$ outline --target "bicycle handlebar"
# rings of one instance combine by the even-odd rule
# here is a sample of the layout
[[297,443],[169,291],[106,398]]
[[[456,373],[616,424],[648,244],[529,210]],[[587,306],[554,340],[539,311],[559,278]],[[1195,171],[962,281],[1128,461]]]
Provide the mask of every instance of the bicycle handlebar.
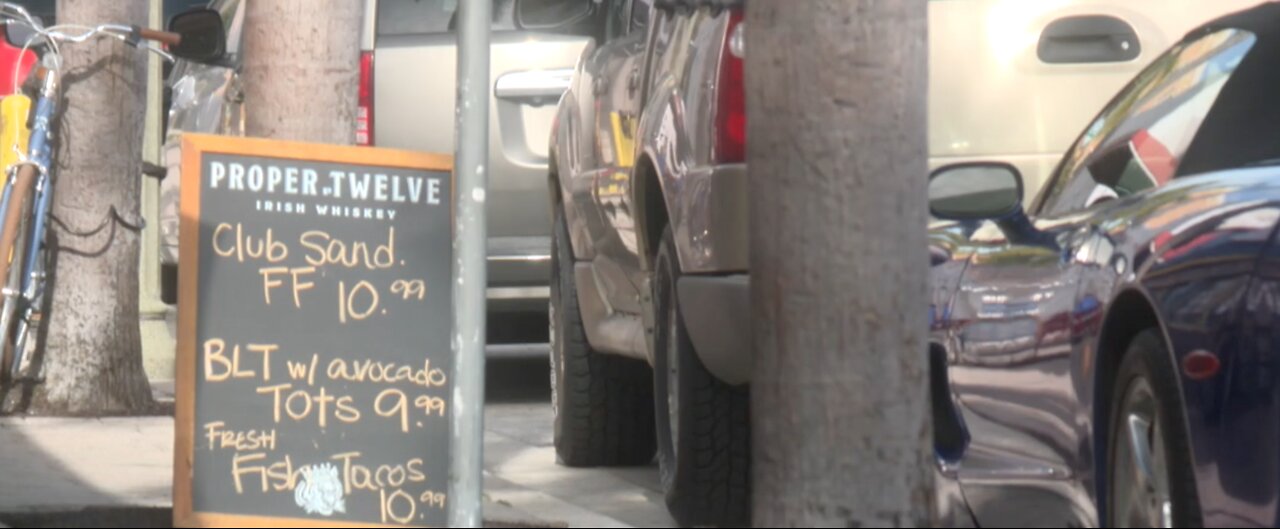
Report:
[[181,44],[182,38],[180,34],[171,32],[141,28],[135,28],[136,34],[143,39],[162,43],[171,46],[177,46]]
[[[158,55],[166,61],[173,62],[176,57],[158,46],[144,44],[143,41],[158,42],[172,47],[181,45],[182,36],[176,33],[133,26],[113,24],[105,24],[94,27],[76,24],[62,24],[44,27],[24,9],[19,5],[0,1],[0,19],[5,24],[15,23],[25,25],[33,29],[36,34],[22,46],[24,51],[33,45],[48,45],[53,62],[48,66],[56,71],[60,69],[60,52],[58,44],[63,42],[74,43],[82,43],[98,37],[109,37],[118,39],[132,46]],[[21,61],[14,64],[14,91],[18,90],[17,72]],[[41,77],[38,71],[36,77]]]

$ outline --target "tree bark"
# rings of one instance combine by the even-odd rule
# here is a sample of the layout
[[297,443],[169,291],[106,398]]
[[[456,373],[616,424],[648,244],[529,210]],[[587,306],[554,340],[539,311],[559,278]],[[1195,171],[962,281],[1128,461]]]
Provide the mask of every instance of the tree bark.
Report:
[[930,526],[932,521],[932,444],[927,381],[927,253],[926,4],[925,0],[752,0],[747,5],[747,100],[749,117],[750,257],[756,364],[752,388],[754,520],[759,526]]
[[242,80],[245,91],[246,132],[248,136],[337,144],[354,144],[359,76],[359,47],[363,2],[352,0],[254,0],[247,3],[243,49],[244,58]]
[[[139,224],[143,122],[145,112],[146,54],[114,39],[100,39],[81,44],[64,44],[63,116],[57,127],[53,206],[47,241],[55,253],[47,295],[51,296],[46,335],[39,337],[34,329],[29,339],[44,344],[43,364],[46,382],[36,389],[31,408],[35,413],[82,415],[124,414],[150,411],[153,400],[142,362],[138,304]],[[58,24],[146,23],[149,6],[147,0],[58,0]]]

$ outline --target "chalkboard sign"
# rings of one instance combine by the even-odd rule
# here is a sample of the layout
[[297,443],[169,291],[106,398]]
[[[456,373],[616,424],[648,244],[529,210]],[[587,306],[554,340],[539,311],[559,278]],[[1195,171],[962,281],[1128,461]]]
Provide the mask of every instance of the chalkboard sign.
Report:
[[452,160],[448,157],[390,150],[190,135],[184,137],[182,156],[178,371],[174,492],[175,524],[180,527],[255,526],[445,525],[450,450],[452,285]]

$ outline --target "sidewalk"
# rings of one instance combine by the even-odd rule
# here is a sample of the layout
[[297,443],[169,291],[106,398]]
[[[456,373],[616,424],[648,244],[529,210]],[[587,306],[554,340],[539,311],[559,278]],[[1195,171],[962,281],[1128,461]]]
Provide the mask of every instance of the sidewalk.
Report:
[[[173,421],[167,417],[100,419],[0,419],[0,513],[60,512],[77,511],[90,507],[151,508],[151,518],[164,516],[171,504]],[[626,469],[569,469],[555,464],[550,439],[550,413],[545,404],[523,403],[490,404],[486,412],[486,466],[485,517],[487,524],[542,527],[601,527],[670,526],[654,468]]]

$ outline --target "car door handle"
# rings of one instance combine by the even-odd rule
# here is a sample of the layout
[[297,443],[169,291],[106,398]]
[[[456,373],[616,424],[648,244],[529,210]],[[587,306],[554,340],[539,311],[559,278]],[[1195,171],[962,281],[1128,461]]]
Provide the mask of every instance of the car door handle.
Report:
[[1141,54],[1141,41],[1132,25],[1116,17],[1103,15],[1063,17],[1050,23],[1042,33],[1037,50],[1039,60],[1051,64],[1079,64],[1123,62],[1135,59]]
[[540,102],[556,102],[570,86],[573,74],[573,69],[558,69],[537,71],[515,72],[502,75],[496,81],[494,90],[495,96],[500,99],[521,101]]

